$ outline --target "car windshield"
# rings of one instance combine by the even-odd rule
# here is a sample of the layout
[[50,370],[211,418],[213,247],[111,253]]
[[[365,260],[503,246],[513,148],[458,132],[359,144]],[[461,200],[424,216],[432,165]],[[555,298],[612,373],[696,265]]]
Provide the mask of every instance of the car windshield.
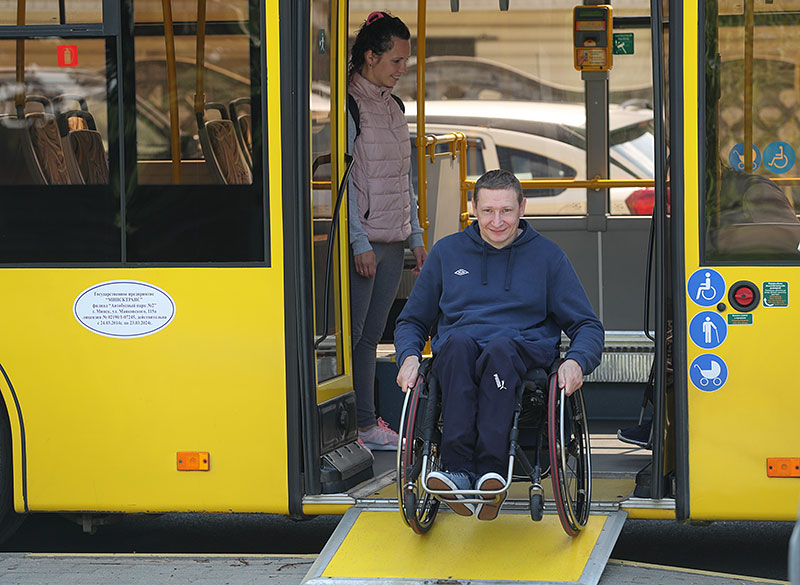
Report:
[[612,160],[632,174],[641,178],[652,178],[654,174],[654,137],[651,124],[647,123],[620,129],[610,134],[609,138],[611,155]]

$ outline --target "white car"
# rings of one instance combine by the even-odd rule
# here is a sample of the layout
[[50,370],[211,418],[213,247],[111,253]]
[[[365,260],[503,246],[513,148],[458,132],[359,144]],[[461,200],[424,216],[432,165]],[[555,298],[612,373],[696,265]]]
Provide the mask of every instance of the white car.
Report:
[[[468,137],[467,172],[469,179],[474,180],[487,170],[501,168],[513,171],[520,180],[552,178],[586,180],[585,113],[583,105],[534,102],[502,101],[443,100],[425,102],[426,122],[425,133],[438,135],[456,131],[464,132]],[[653,112],[648,109],[631,109],[612,106],[609,112],[610,179],[652,179],[654,175],[654,137],[652,132]],[[526,215],[582,215],[587,213],[586,189],[547,189],[543,190],[526,190]],[[609,211],[612,215],[649,214],[652,210],[653,188],[611,188]],[[406,113],[412,136],[416,136],[416,102],[406,103]],[[416,154],[412,162],[416,166]]]

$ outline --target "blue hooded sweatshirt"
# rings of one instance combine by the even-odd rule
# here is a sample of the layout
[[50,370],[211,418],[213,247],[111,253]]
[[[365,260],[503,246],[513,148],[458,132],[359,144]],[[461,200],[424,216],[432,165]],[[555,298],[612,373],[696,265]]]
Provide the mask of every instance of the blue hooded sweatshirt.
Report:
[[464,231],[443,238],[433,246],[408,300],[396,323],[395,344],[398,365],[411,355],[419,356],[432,330],[436,326],[431,345],[434,355],[454,330],[464,330],[481,346],[498,337],[510,337],[534,346],[532,352],[540,356],[540,366],[547,367],[558,358],[562,329],[572,341],[565,358],[577,361],[585,375],[599,366],[604,342],[604,331],[568,258],[557,245],[537,232],[524,221],[520,221],[521,234],[508,246],[499,250],[483,240],[476,221]]

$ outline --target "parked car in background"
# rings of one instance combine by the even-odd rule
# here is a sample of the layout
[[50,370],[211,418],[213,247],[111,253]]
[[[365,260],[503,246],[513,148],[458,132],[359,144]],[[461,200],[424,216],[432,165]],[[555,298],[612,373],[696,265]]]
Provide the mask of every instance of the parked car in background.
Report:
[[[539,78],[524,71],[494,60],[465,56],[432,56],[425,59],[426,100],[495,100],[569,103],[584,104],[583,91]],[[609,102],[619,104],[633,103],[652,108],[652,90],[648,80],[642,87],[609,91]],[[412,58],[409,62],[406,73],[398,82],[392,92],[406,101],[416,101],[416,61]]]
[[[551,178],[560,179],[586,179],[585,113],[583,105],[527,102],[448,100],[444,101],[426,101],[426,134],[443,134],[459,130],[468,137],[467,174],[469,179],[474,180],[487,170],[500,167],[514,172],[520,180]],[[609,113],[610,179],[652,179],[654,175],[654,137],[652,131],[653,114],[651,110],[612,106]],[[525,190],[527,215],[582,215],[587,212],[586,189]],[[649,214],[652,209],[652,188],[615,188],[610,190],[609,212],[614,215]],[[412,135],[416,137],[416,102],[407,102],[406,113]]]

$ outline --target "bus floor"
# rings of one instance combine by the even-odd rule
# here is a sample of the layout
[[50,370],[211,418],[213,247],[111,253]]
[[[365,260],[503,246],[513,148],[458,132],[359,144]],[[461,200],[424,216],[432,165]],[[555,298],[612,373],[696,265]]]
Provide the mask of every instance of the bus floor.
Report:
[[[608,502],[619,502],[634,491],[636,474],[650,462],[651,451],[621,442],[617,438],[617,429],[631,425],[630,421],[623,422],[602,420],[589,422],[593,486],[593,501]],[[396,451],[373,451],[374,460],[373,469],[375,478],[380,478],[381,489],[374,495],[390,498],[396,497],[395,473],[397,461]],[[526,482],[512,485],[510,499],[521,499],[527,502],[528,495]],[[547,497],[551,499],[550,479],[543,482]]]

